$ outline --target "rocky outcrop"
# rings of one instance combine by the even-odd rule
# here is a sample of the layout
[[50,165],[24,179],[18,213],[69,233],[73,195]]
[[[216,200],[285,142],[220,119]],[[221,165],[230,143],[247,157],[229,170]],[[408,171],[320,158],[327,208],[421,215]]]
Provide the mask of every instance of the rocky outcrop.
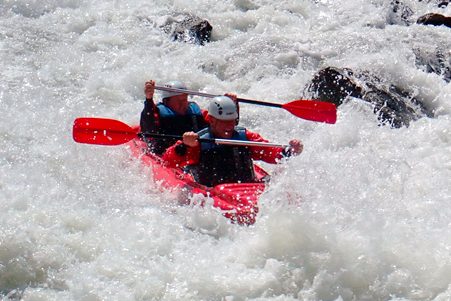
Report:
[[192,15],[181,14],[181,15],[168,17],[160,24],[160,28],[166,33],[175,41],[179,41],[201,45],[210,42],[211,37],[212,27],[208,21]]
[[451,17],[446,17],[440,14],[434,13],[430,13],[425,15],[424,15],[417,19],[417,24],[430,25],[438,26],[443,25],[449,27],[451,27]]
[[433,117],[433,113],[427,109],[424,105],[413,96],[412,92],[403,90],[403,89],[392,84],[383,83],[379,78],[367,72],[356,73],[350,69],[344,68],[339,68],[329,67],[319,71],[314,77],[308,86],[307,91],[312,94],[313,98],[334,103],[338,106],[342,104],[345,100],[349,96],[361,99],[367,102],[373,106],[373,110],[382,124],[388,124],[393,127],[408,126],[410,122],[425,116]]

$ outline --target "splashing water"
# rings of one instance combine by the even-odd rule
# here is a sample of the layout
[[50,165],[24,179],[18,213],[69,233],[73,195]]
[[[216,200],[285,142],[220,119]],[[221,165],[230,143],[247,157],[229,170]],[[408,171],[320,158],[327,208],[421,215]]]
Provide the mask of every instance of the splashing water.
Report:
[[[7,0],[0,3],[0,140],[0,298],[7,300],[434,300],[451,300],[451,206],[451,102],[451,86],[439,75],[425,72],[415,65],[415,49],[451,48],[450,32],[447,27],[388,25],[389,1],[272,1],[258,0],[212,1],[176,1]],[[420,119],[406,128],[379,127],[370,107],[353,98],[339,108],[336,125],[320,124],[295,118],[285,111],[242,104],[241,124],[274,141],[284,143],[294,137],[304,140],[305,153],[279,166],[264,166],[273,173],[273,180],[260,200],[261,208],[257,223],[249,228],[232,225],[215,208],[179,207],[170,193],[160,191],[151,174],[128,155],[126,148],[74,144],[70,127],[77,116],[111,117],[132,124],[138,123],[143,100],[143,85],[146,80],[184,80],[191,88],[219,94],[231,91],[243,97],[280,102],[299,99],[314,73],[327,66],[346,67],[358,70],[369,70],[384,80],[416,92],[416,97],[435,111],[437,117]],[[204,46],[173,42],[159,27],[165,18],[178,13],[190,13],[209,20],[213,27],[212,41]],[[450,8],[439,9],[431,2],[406,1],[416,17],[432,11],[450,15]],[[209,100],[195,98],[205,108]]]

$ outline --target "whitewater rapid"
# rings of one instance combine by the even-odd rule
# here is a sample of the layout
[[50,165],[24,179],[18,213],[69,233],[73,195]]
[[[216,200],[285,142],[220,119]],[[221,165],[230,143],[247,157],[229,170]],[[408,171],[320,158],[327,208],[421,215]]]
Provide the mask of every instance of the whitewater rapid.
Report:
[[[388,25],[389,1],[268,0],[184,1],[0,0],[0,300],[313,300],[451,300],[451,86],[439,75],[425,72],[415,65],[414,49],[440,46],[451,50],[450,28],[418,25]],[[414,91],[417,98],[435,111],[435,118],[423,118],[397,130],[379,125],[371,107],[354,98],[339,107],[337,124],[321,124],[300,119],[285,111],[241,104],[241,124],[280,144],[298,137],[305,145],[304,153],[279,166],[263,165],[274,174],[270,186],[262,196],[260,212],[256,224],[247,228],[231,224],[214,208],[179,207],[170,192],[161,192],[149,173],[121,146],[110,147],[76,144],[72,139],[71,126],[76,117],[108,117],[137,125],[142,107],[144,81],[154,79],[159,83],[176,78],[185,81],[191,89],[212,93],[234,92],[243,97],[282,103],[306,96],[304,89],[318,69],[330,66],[369,70],[386,81]],[[202,46],[172,41],[159,27],[174,13],[191,13],[208,20],[213,25],[212,42]],[[433,11],[451,16],[451,6],[440,10],[434,3],[407,1],[416,17]],[[196,98],[197,103],[206,108],[209,99]]]

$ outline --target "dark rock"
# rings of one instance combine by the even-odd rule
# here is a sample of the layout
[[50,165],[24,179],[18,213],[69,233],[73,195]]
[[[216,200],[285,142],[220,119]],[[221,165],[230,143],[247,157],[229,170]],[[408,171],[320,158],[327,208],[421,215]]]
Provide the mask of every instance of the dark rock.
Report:
[[175,41],[181,41],[194,44],[203,45],[208,42],[210,42],[211,37],[212,27],[208,21],[195,16],[189,15],[180,15],[176,17],[171,17],[167,18],[162,26],[160,26],[165,33],[170,34],[171,38]]
[[451,17],[446,17],[440,14],[433,13],[429,13],[418,18],[417,22],[418,24],[431,25],[437,26],[444,25],[448,27],[451,27]]
[[350,96],[358,98],[362,98],[362,88],[352,81],[353,74],[352,70],[346,68],[344,69],[340,69],[331,67],[327,67],[316,74],[312,80],[308,90],[314,93],[315,97],[333,103],[337,106],[341,105],[346,97]]
[[414,97],[412,92],[405,91],[401,88],[391,84],[382,83],[379,78],[366,72],[357,74],[351,70],[346,68],[343,69],[331,67],[318,71],[307,88],[307,91],[311,93],[313,98],[334,103],[338,106],[344,102],[348,96],[358,98],[369,103],[373,106],[373,110],[382,124],[389,124],[394,127],[408,126],[410,122],[425,116],[433,117],[433,113]]

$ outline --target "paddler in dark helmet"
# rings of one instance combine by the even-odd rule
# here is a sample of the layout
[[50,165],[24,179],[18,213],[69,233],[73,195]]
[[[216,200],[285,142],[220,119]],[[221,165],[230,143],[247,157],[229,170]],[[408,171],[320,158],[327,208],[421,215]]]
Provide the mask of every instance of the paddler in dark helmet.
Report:
[[[204,116],[208,113],[200,109],[196,102],[188,102],[188,95],[178,92],[174,92],[162,91],[162,101],[155,105],[153,98],[155,87],[155,81],[152,80],[145,83],[145,93],[146,99],[144,103],[144,108],[141,114],[140,126],[143,133],[155,133],[173,135],[181,135],[186,132],[192,131],[197,132],[209,125],[205,120]],[[167,148],[175,143],[176,139],[166,138],[168,139],[146,139],[151,151],[160,156]],[[183,89],[187,89],[186,85],[180,81],[170,81],[164,85],[171,88]]]
[[304,145],[298,140],[291,140],[287,149],[276,147],[246,146],[220,145],[210,142],[199,142],[198,138],[214,138],[240,140],[246,141],[269,142],[256,133],[249,131],[242,127],[235,126],[238,115],[235,101],[228,96],[219,96],[214,98],[209,105],[208,112],[209,127],[196,133],[191,131],[183,134],[183,140],[168,148],[163,157],[169,167],[182,167],[189,166],[199,183],[208,186],[213,186],[224,183],[255,182],[253,160],[262,160],[269,163],[277,163],[280,159],[301,153]]

